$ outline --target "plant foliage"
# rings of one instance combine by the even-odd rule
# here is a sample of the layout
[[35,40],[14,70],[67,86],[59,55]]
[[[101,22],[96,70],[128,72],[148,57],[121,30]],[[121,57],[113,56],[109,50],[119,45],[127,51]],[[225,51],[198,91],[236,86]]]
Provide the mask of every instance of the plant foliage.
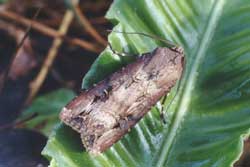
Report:
[[[166,113],[167,124],[163,125],[160,119],[158,110],[155,106],[136,127],[120,141],[107,151],[99,156],[93,157],[84,151],[78,135],[68,127],[60,125],[51,136],[42,154],[51,158],[53,166],[69,166],[73,167],[86,166],[138,166],[198,167],[230,167],[239,157],[242,151],[244,137],[249,136],[250,122],[250,46],[250,5],[249,0],[192,0],[188,1],[178,0],[115,0],[107,14],[107,18],[115,24],[114,30],[130,32],[141,32],[155,35],[174,42],[184,48],[186,61],[185,71],[180,82],[180,87],[176,97]],[[167,45],[159,41],[138,35],[123,34],[112,32],[109,36],[109,41],[116,51],[137,54],[151,51],[157,47]],[[107,47],[101,54],[83,80],[83,87],[86,88],[99,81],[132,60],[114,55]],[[167,101],[173,97],[173,90]]]

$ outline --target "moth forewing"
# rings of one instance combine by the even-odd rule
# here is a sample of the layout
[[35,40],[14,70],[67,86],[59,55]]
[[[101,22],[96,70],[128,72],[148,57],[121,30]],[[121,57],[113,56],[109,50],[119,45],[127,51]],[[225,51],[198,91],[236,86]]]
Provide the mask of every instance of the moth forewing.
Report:
[[156,48],[153,52],[144,54],[133,63],[128,65],[97,84],[95,87],[83,92],[69,103],[61,112],[60,117],[63,122],[68,125],[81,134],[82,141],[87,151],[96,154],[103,152],[124,136],[151,108],[163,96],[173,87],[182,74],[183,68],[184,55],[179,49],[167,48]]

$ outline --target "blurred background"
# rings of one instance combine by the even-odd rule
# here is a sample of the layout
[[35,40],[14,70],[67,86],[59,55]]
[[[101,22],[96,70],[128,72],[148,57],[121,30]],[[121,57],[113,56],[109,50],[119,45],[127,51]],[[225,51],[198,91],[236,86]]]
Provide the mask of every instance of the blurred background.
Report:
[[111,29],[111,24],[103,17],[111,4],[111,0],[84,0],[80,1],[72,0],[7,0],[0,0],[0,167],[17,166],[48,166],[48,161],[39,154],[41,152],[54,125],[59,122],[57,115],[61,108],[80,91],[82,79],[96,58],[107,44],[107,29]]

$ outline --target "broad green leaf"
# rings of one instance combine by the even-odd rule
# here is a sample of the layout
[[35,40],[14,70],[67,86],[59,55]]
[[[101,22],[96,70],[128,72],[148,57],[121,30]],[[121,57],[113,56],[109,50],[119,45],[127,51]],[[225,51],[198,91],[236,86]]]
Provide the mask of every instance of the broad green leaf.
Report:
[[39,97],[35,99],[29,108],[28,108],[24,111],[19,119],[21,120],[27,118],[28,118],[34,114],[38,115],[23,124],[26,128],[39,130],[39,131],[48,136],[52,130],[54,126],[60,122],[58,115],[62,107],[75,96],[74,92],[68,89],[59,89],[55,91]]
[[[243,139],[249,135],[250,123],[250,18],[250,0],[244,0],[153,0],[115,0],[106,16],[116,25],[114,29],[119,31],[134,32],[141,32],[156,35],[182,46],[185,51],[186,64],[183,76],[179,83],[180,87],[176,97],[166,113],[167,124],[163,125],[159,117],[159,110],[155,106],[136,127],[120,141],[107,151],[99,156],[93,157],[84,151],[80,141],[79,135],[74,132],[68,127],[62,125],[58,127],[50,138],[44,150],[43,154],[53,159],[59,167],[66,166],[76,167],[81,166],[117,166],[160,167],[164,166],[171,167],[230,167],[239,158],[243,145]],[[157,47],[167,45],[156,40],[138,35],[121,34],[113,32],[109,36],[109,40],[116,51],[138,54],[151,51]],[[95,62],[83,81],[83,87],[86,88],[100,80],[130,61],[128,58],[122,58],[114,54],[107,48]],[[174,89],[164,106],[168,105],[175,92]]]

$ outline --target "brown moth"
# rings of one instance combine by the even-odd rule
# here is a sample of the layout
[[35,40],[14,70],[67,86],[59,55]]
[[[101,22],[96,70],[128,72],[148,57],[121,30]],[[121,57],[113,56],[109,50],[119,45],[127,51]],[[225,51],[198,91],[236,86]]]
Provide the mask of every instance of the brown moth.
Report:
[[60,119],[65,123],[81,134],[81,138],[86,150],[93,154],[98,154],[106,150],[125,135],[157,102],[162,96],[166,95],[175,84],[182,74],[184,63],[184,55],[179,49],[173,48],[157,48],[152,52],[144,54],[133,63],[128,65],[97,84],[92,88],[83,92],[72,100],[69,104],[64,107],[60,114]]

